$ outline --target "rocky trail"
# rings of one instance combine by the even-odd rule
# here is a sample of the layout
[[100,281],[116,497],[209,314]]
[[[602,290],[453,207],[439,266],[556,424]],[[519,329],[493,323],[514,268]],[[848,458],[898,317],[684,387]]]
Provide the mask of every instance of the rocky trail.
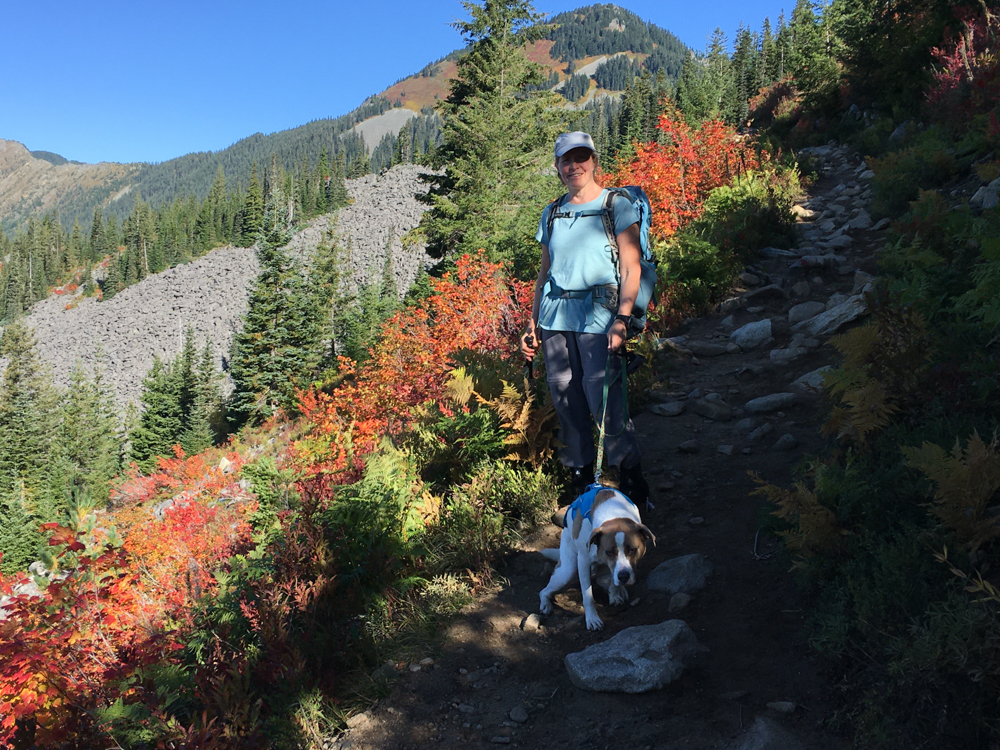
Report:
[[[765,501],[755,494],[751,471],[769,482],[789,486],[795,465],[821,449],[819,429],[823,414],[817,390],[817,370],[836,360],[827,338],[864,312],[860,294],[871,279],[879,236],[865,209],[869,174],[857,157],[836,146],[811,149],[821,175],[798,207],[800,239],[798,251],[762,250],[759,261],[740,276],[740,286],[715,314],[687,322],[663,347],[653,404],[635,417],[656,509],[643,514],[658,542],[642,562],[629,604],[610,608],[606,592],[595,586],[603,631],[586,630],[578,588],[569,587],[556,597],[556,612],[546,617],[537,616],[538,596],[553,566],[535,550],[558,546],[558,529],[549,525],[530,537],[502,570],[503,588],[467,607],[441,635],[439,650],[413,663],[383,665],[377,673],[393,678],[389,697],[350,719],[348,731],[327,741],[327,748],[387,750],[430,747],[610,748],[614,747],[749,750],[835,750],[848,744],[830,730],[836,675],[826,674],[807,645],[807,603],[794,584],[787,562],[776,559],[777,539],[760,533]],[[603,659],[588,659],[599,648],[615,650]]]

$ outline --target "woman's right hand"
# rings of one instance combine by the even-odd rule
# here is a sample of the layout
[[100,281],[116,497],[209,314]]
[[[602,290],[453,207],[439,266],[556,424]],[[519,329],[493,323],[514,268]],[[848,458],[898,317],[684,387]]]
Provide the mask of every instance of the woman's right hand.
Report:
[[532,361],[539,346],[539,342],[538,329],[532,320],[527,330],[522,336],[520,340],[520,351],[526,360]]

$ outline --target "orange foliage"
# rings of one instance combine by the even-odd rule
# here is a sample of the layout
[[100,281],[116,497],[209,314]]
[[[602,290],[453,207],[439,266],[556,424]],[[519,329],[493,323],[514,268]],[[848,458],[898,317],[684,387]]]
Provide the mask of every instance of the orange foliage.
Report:
[[63,548],[56,559],[73,562],[73,567],[63,580],[57,576],[35,597],[29,593],[30,576],[23,574],[11,579],[0,578],[0,594],[12,597],[4,605],[6,617],[0,625],[0,746],[8,747],[21,727],[39,746],[49,746],[78,733],[88,724],[90,708],[107,704],[131,692],[125,680],[147,664],[167,660],[174,646],[157,631],[143,601],[139,574],[130,571],[123,551],[108,547],[88,554],[79,534],[49,523],[52,534],[50,544]]
[[456,270],[433,282],[433,293],[416,306],[402,310],[384,324],[380,343],[371,350],[371,359],[357,369],[349,359],[341,358],[342,373],[350,379],[332,393],[308,392],[300,396],[302,412],[313,427],[310,437],[295,444],[296,455],[314,471],[340,472],[352,469],[351,458],[371,452],[384,434],[396,434],[409,420],[411,407],[439,398],[451,370],[455,367],[453,356],[459,350],[472,350],[502,358],[515,352],[517,337],[527,319],[531,290],[527,283],[509,281],[500,264],[489,263],[481,253],[474,257],[467,255],[457,260]]
[[666,135],[663,143],[635,143],[636,155],[631,161],[618,165],[617,171],[608,177],[612,185],[639,185],[648,194],[652,209],[651,234],[661,239],[671,236],[683,225],[698,217],[711,190],[730,183],[736,174],[757,168],[760,163],[751,142],[738,136],[733,128],[717,120],[705,121],[697,131],[689,127],[673,105],[668,104],[659,119],[658,129]]

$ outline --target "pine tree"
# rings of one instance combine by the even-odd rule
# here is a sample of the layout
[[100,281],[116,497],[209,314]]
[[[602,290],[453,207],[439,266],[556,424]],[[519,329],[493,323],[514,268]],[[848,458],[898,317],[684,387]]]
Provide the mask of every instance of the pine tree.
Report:
[[293,413],[297,407],[296,391],[307,386],[322,356],[322,339],[316,336],[315,320],[329,310],[315,310],[315,299],[309,296],[309,284],[289,258],[285,247],[290,237],[288,204],[279,189],[268,201],[264,217],[264,226],[257,247],[260,270],[251,295],[243,329],[233,340],[230,374],[235,385],[230,404],[230,416],[235,427],[270,417],[280,409]]
[[207,342],[203,349],[193,370],[193,386],[189,408],[184,415],[184,426],[179,441],[187,456],[197,454],[214,444],[216,431],[213,422],[213,417],[216,413],[221,399],[218,380],[219,375],[215,367],[211,343]]
[[350,199],[345,182],[346,174],[346,159],[344,154],[341,152],[336,154],[335,161],[332,169],[330,181],[327,186],[327,204],[329,209],[332,210],[348,205]]
[[9,359],[0,390],[0,552],[4,552],[3,571],[8,572],[23,568],[37,553],[41,537],[38,531],[38,524],[54,519],[58,510],[48,477],[52,455],[52,438],[55,428],[57,395],[50,382],[48,372],[35,351],[33,333],[23,322],[17,321],[6,326],[0,344],[0,353]]
[[54,462],[63,482],[62,492],[84,491],[98,508],[108,502],[110,481],[120,468],[119,425],[112,391],[105,385],[101,372],[89,379],[78,364],[71,373],[68,389],[62,394],[59,410],[59,425],[55,438]]
[[147,474],[157,467],[157,456],[172,456],[172,446],[177,443],[182,430],[183,418],[180,400],[180,381],[172,367],[165,365],[158,357],[154,357],[153,365],[143,382],[143,392],[141,398],[144,407],[137,426],[130,435],[131,449],[130,458]]
[[539,16],[527,0],[501,0],[482,3],[463,2],[472,20],[454,23],[469,44],[468,52],[458,60],[458,77],[452,81],[450,95],[438,108],[444,119],[443,143],[437,154],[445,170],[442,176],[433,178],[428,198],[432,206],[420,223],[428,239],[428,252],[439,259],[484,248],[490,258],[513,260],[515,273],[527,277],[537,268],[537,247],[533,240],[534,229],[543,206],[559,194],[559,184],[541,171],[552,163],[552,146],[556,134],[565,129],[569,112],[557,106],[559,96],[546,91],[527,92],[525,87],[546,81],[538,66],[528,60],[524,46],[540,37]]
[[251,167],[251,174],[249,187],[246,193],[242,216],[240,245],[244,247],[251,247],[256,240],[262,224],[264,201],[263,191],[258,176],[257,162],[253,161]]

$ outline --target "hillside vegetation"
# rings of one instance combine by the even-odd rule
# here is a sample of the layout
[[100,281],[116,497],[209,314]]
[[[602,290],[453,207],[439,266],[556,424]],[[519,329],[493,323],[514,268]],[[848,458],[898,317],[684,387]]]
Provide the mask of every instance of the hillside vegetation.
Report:
[[[775,26],[741,30],[731,44],[718,32],[703,55],[682,65],[679,80],[641,74],[615,111],[557,108],[545,65],[532,64],[525,42],[538,41],[540,18],[526,0],[469,5],[473,18],[459,27],[469,45],[439,111],[442,122],[428,209],[407,241],[426,239],[440,264],[402,295],[389,262],[350,295],[341,277],[350,243],[323,242],[305,259],[286,248],[294,220],[331,183],[318,166],[285,173],[276,159],[242,202],[219,198],[187,213],[208,239],[251,226],[259,272],[229,360],[235,389],[225,400],[191,335],[171,360],[154,362],[143,383],[143,414],[120,419],[102,376],[76,373],[65,390],[54,388],[23,322],[8,324],[1,344],[8,359],[0,393],[0,747],[318,748],[327,746],[352,711],[385,690],[385,661],[406,662],[491,581],[495,563],[554,508],[564,476],[555,460],[554,413],[543,377],[528,381],[514,352],[527,318],[538,247],[531,240],[542,206],[561,191],[548,168],[552,134],[591,116],[608,184],[640,184],[654,204],[652,241],[661,277],[649,331],[635,346],[651,359],[673,325],[716,308],[760,250],[775,256],[798,242],[794,264],[838,264],[829,241],[851,243],[846,227],[884,219],[888,240],[879,255],[881,281],[870,281],[865,318],[832,341],[843,359],[826,377],[825,440],[788,488],[760,477],[760,493],[772,505],[761,532],[782,538],[782,560],[797,572],[809,604],[805,635],[837,683],[840,707],[827,727],[858,748],[986,748],[1000,740],[1000,582],[997,578],[1000,352],[997,348],[1000,212],[1000,22],[985,2],[835,0],[819,13],[805,0]],[[872,216],[831,200],[810,230],[794,230],[791,199],[826,167],[795,149],[838,139],[858,148],[866,163],[849,169],[870,188]],[[120,273],[147,271],[141,199],[125,224],[137,240],[115,256]],[[34,289],[39,250],[64,246],[20,238],[19,288]],[[645,395],[648,373],[639,372],[631,390]],[[59,234],[51,218],[32,239]]]

